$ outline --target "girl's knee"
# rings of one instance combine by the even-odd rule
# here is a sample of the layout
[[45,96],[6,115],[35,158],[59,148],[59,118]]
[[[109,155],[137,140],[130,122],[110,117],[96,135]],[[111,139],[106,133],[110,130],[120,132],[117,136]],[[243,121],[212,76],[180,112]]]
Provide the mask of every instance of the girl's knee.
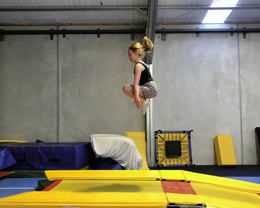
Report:
[[126,85],[122,87],[122,90],[125,94],[127,91],[127,85]]
[[126,85],[122,87],[122,89],[125,93],[126,92],[132,91],[132,89],[131,85]]
[[125,87],[124,85],[122,89],[124,93],[130,97],[133,97],[133,92],[134,94],[133,87],[132,85],[125,85]]

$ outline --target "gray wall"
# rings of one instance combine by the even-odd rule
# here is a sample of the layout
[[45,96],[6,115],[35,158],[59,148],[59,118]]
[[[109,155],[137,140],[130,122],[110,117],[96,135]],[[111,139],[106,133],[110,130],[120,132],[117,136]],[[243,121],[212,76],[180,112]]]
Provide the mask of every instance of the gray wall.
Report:
[[154,74],[159,86],[159,92],[158,96],[154,101],[154,117],[153,126],[154,130],[160,129],[167,130],[186,130],[193,129],[192,138],[192,147],[193,159],[195,164],[215,164],[213,140],[216,135],[228,134],[232,135],[238,164],[255,164],[257,161],[254,128],[260,125],[260,110],[259,105],[260,101],[259,86],[259,63],[258,52],[260,49],[260,34],[248,34],[245,40],[242,35],[234,34],[235,35],[224,34],[201,34],[197,37],[196,34],[177,34],[167,35],[167,41],[161,41],[158,35],[156,42],[156,51],[154,59]]
[[[103,35],[99,38],[95,35],[79,35],[55,36],[51,41],[49,36],[42,35],[34,36],[6,36],[4,41],[0,43],[0,99],[0,139],[25,139],[32,141],[39,139],[46,141],[87,141],[91,133],[113,133],[122,134],[126,131],[145,131],[145,119],[134,107],[132,101],[123,95],[121,88],[126,83],[132,83],[133,73],[133,66],[129,61],[127,55],[127,48],[131,42],[130,35]],[[153,103],[153,129],[174,130],[193,129],[192,138],[192,147],[194,164],[215,164],[213,140],[216,135],[223,134],[232,134],[238,163],[243,164],[256,164],[256,152],[254,128],[260,125],[259,109],[260,96],[258,92],[260,86],[258,67],[259,63],[258,52],[260,48],[260,35],[251,33],[244,39],[242,35],[231,34],[200,34],[197,38],[196,34],[168,34],[165,42],[160,39],[160,35],[156,35],[154,55],[153,73],[159,87],[159,93]],[[139,35],[136,40],[141,40]]]
[[54,36],[52,41],[49,36],[6,36],[4,41],[0,43],[0,64],[1,70],[0,95],[1,99],[0,108],[0,139],[25,139],[32,141],[39,139],[46,141],[87,141],[91,133],[117,133],[122,134],[126,131],[145,131],[145,118],[133,107],[133,102],[122,93],[122,86],[127,83],[132,83],[133,75],[133,66],[128,59],[127,48],[131,42],[130,35],[102,36],[98,39],[96,35],[80,35],[61,37]]
[[0,85],[0,139],[29,139],[27,140],[43,139],[54,140],[56,136],[56,81],[56,65],[57,61],[56,52],[56,45],[46,37],[42,36],[7,36],[3,42],[0,42],[0,68],[1,78]]
[[96,35],[70,36],[64,39],[60,39],[60,64],[61,78],[60,133],[61,140],[81,139],[93,133],[118,133],[122,134],[126,131],[144,131],[144,117],[133,107],[133,102],[124,95],[121,87],[127,83],[132,83],[133,75],[133,67],[128,59],[127,52],[127,48],[130,43],[130,36],[102,36],[98,39]]

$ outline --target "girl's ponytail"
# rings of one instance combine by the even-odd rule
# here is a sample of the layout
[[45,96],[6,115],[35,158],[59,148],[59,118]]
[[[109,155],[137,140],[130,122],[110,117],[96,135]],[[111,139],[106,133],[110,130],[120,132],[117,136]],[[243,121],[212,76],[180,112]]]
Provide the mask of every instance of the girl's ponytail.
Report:
[[154,46],[153,42],[146,36],[144,36],[143,39],[143,43],[141,44],[140,42],[136,42],[132,44],[128,47],[128,49],[133,51],[134,52],[139,53],[137,54],[141,57],[144,57],[146,53],[147,51],[147,53],[151,52]]
[[144,50],[147,52],[151,51],[153,49],[154,45],[152,41],[146,36],[143,37],[143,42]]

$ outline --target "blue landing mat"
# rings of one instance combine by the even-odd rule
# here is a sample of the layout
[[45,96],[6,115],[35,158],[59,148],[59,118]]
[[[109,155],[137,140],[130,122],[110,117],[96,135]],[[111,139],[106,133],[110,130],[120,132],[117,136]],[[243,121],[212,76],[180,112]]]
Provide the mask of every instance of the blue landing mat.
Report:
[[0,198],[12,195],[30,191],[34,191],[37,187],[38,185],[38,181],[42,179],[40,178],[6,178],[1,180],[0,181]]
[[239,180],[250,182],[260,184],[260,175],[259,177],[255,176],[243,176],[245,177],[241,176],[228,176],[228,178]]

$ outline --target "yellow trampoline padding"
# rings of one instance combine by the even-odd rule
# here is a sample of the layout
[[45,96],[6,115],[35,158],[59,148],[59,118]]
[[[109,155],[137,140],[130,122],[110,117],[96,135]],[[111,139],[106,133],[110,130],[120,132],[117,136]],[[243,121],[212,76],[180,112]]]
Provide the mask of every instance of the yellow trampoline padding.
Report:
[[143,207],[166,208],[168,203],[165,195],[162,190],[160,181],[122,181],[118,182],[117,180],[90,180],[86,181],[82,180],[67,180],[61,182],[57,187],[50,191],[46,192],[29,192],[13,196],[0,199],[0,207],[15,208],[49,207],[55,208],[58,207],[89,207],[108,207],[106,208],[113,207]]
[[23,140],[11,139],[0,139],[0,143],[27,143],[28,141],[27,140]]
[[[166,193],[166,196],[169,203],[173,203],[182,205],[186,204],[191,205],[206,204],[205,202],[204,204],[204,199],[197,195],[185,194],[168,193]],[[207,208],[209,207],[207,203]],[[216,207],[217,206],[213,207],[216,208]]]
[[232,207],[236,208],[240,207],[253,208],[259,207],[260,203],[260,198],[258,194],[254,194],[247,192],[221,187],[212,186],[211,184],[205,184],[193,182],[190,183],[197,194],[196,201],[201,203],[205,203],[205,201],[207,205],[215,207],[217,204],[219,208],[220,207],[228,207],[232,208]]
[[184,171],[182,170],[160,170],[161,179],[166,180],[174,180],[185,181],[186,179],[184,175]]
[[[214,176],[203,174],[199,174],[191,172],[185,171],[179,171],[179,174],[175,171],[166,171],[161,170],[161,176],[163,180],[175,180],[179,179],[181,180],[188,181],[191,185],[196,194],[186,194],[166,193],[166,196],[169,203],[184,204],[196,205],[197,204],[205,204],[209,207],[223,207],[236,208],[241,207],[254,208],[259,207],[260,201],[259,190],[260,192],[260,185],[252,183],[231,179]],[[183,179],[181,176],[183,173]]]
[[[220,208],[224,207],[233,208],[243,207],[250,208],[255,208],[259,207],[260,201],[260,185],[252,183],[231,179],[179,170],[148,170],[150,171],[142,170],[103,170],[81,170],[79,171],[46,171],[47,175],[50,179],[64,179],[49,191],[38,191],[28,192],[6,197],[0,198],[0,207],[9,208],[32,208],[36,207],[59,208],[63,207],[76,208],[83,208],[87,207],[96,208],[125,207],[129,208],[140,207],[166,208],[170,204],[181,204],[190,205],[205,204],[207,208]],[[179,188],[178,190],[164,187],[162,182],[168,181],[169,183],[173,180],[190,182],[173,188]],[[185,184],[189,186],[185,192]],[[190,187],[193,191],[189,191]]]
[[156,180],[160,179],[160,174],[159,170],[141,170],[143,171],[137,170],[47,170],[49,171],[45,171],[45,173],[46,177],[50,180],[62,179],[63,180],[81,179],[92,180],[140,180]]
[[146,157],[147,153],[146,148],[146,143],[145,132],[133,132],[127,131],[126,130],[125,135],[128,137],[132,139],[135,143],[143,159],[143,164],[141,168],[139,169],[142,170],[148,170],[149,168],[147,164],[147,160]]
[[196,173],[187,171],[183,171],[184,176],[186,181],[195,182],[197,183],[210,184],[212,188],[213,186],[218,187],[240,191],[252,193],[259,193],[260,191],[260,184],[253,183],[239,180],[232,179],[216,176],[209,175],[205,174]]

